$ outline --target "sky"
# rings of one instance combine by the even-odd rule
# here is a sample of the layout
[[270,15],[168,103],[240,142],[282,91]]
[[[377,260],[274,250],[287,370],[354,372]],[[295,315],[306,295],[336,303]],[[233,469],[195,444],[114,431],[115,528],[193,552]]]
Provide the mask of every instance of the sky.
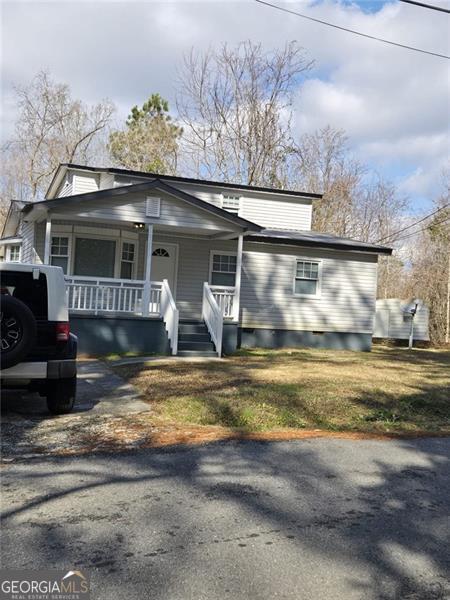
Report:
[[[450,74],[448,60],[384,44],[321,25],[258,4],[252,0],[228,1],[206,0],[199,2],[178,1],[174,2],[89,0],[41,2],[37,1],[1,1],[1,38],[2,83],[1,122],[3,140],[11,135],[16,114],[13,84],[27,84],[39,70],[47,69],[55,80],[68,83],[74,96],[92,104],[108,97],[118,106],[117,121],[123,123],[132,105],[140,104],[152,93],[158,92],[168,99],[173,110],[178,77],[183,55],[191,49],[201,50],[227,43],[233,45],[248,39],[262,44],[267,51],[293,40],[298,41],[314,64],[305,81],[300,83],[294,97],[294,127],[299,135],[328,125],[346,132],[352,152],[373,171],[395,182],[401,194],[410,196],[413,213],[426,211],[442,188],[442,172],[449,160]],[[388,2],[372,0],[363,1],[305,0],[301,2],[269,1],[289,9],[372,35],[450,56],[450,15],[393,0]],[[425,0],[429,3],[450,8],[450,0]]]

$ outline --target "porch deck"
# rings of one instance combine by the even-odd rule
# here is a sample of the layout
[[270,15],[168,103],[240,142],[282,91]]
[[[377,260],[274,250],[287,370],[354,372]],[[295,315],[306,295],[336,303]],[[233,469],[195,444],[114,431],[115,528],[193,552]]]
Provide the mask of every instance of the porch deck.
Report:
[[[69,314],[75,315],[89,314],[99,316],[103,315],[136,316],[163,319],[173,354],[177,354],[178,348],[179,311],[167,280],[147,282],[143,280],[89,277],[85,276],[65,276]],[[232,321],[235,317],[236,288],[228,286],[211,286],[205,281],[201,313],[219,355],[221,354],[223,320]]]

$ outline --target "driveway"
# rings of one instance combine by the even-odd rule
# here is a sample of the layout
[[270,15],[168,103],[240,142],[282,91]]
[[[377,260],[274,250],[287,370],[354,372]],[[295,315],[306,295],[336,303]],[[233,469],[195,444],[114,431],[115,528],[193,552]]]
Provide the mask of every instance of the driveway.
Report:
[[365,441],[322,439],[278,443],[230,442],[166,451],[148,449],[119,454],[34,459],[3,465],[3,500],[2,551],[3,566],[21,568],[52,567],[86,569],[92,578],[92,598],[98,600],[127,600],[141,598],[180,600],[304,599],[309,600],[425,600],[450,598],[450,504],[450,438],[405,441]]
[[2,390],[1,400],[2,458],[6,460],[18,457],[25,459],[40,453],[72,451],[85,447],[87,443],[125,417],[151,412],[151,404],[142,401],[136,389],[111,371],[106,364],[96,360],[78,362],[77,400],[73,412],[68,415],[54,417],[49,414],[46,405],[46,400],[35,393],[31,393],[8,390]]

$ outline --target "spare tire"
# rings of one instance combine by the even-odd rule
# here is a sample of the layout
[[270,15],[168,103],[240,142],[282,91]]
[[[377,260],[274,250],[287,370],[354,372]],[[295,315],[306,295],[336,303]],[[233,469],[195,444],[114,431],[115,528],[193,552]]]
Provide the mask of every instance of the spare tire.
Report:
[[13,366],[22,361],[29,353],[35,344],[36,336],[36,320],[31,310],[21,301],[9,295],[4,294],[0,294],[1,320],[1,369],[5,369]]

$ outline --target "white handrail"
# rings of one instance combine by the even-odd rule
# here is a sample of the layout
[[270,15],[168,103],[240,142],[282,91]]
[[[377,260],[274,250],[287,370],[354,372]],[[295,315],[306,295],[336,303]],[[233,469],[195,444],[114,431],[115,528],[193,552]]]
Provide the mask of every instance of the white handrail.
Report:
[[[82,311],[96,314],[100,312],[129,313],[139,315],[143,313],[144,285],[143,280],[135,280],[91,277],[87,276],[66,276],[66,287],[68,299],[68,306],[70,311]],[[160,308],[161,300],[162,282],[151,282],[151,286],[149,302],[150,314],[161,314]]]
[[234,318],[235,296],[236,292],[236,288],[233,286],[229,286],[209,285],[210,289],[217,303],[222,311],[224,318],[229,319]]
[[204,281],[203,292],[202,317],[206,324],[212,340],[215,345],[218,356],[221,357],[222,353],[223,321],[223,314],[221,309],[218,304],[208,283]]
[[167,279],[164,279],[162,283],[160,303],[160,313],[163,319],[168,336],[169,342],[171,347],[172,355],[176,355],[178,350],[178,338],[179,316],[179,312],[171,292],[169,284]]

